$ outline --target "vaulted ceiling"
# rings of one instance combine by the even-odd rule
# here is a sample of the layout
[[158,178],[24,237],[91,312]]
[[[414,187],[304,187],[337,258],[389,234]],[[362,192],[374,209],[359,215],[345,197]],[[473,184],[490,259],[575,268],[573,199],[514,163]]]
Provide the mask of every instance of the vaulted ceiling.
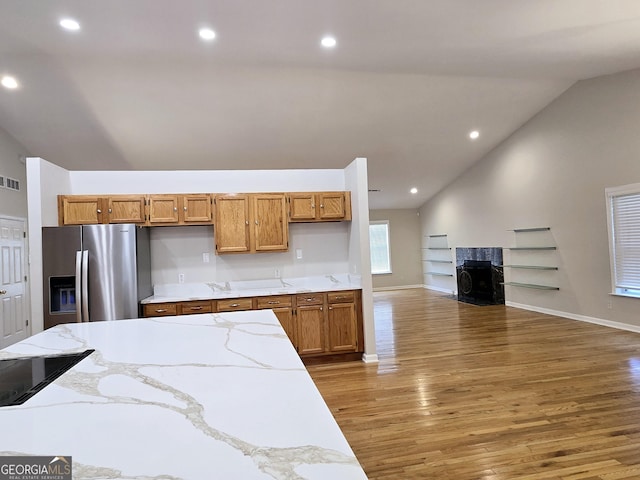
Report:
[[[355,157],[368,157],[369,176],[371,208],[412,208],[420,205],[491,150],[576,81],[640,67],[640,0],[212,0],[46,0],[0,0],[0,75],[12,75],[20,82],[17,90],[0,89],[0,126],[36,155],[72,170],[113,170],[343,168]],[[80,23],[80,31],[68,32],[58,26],[63,17],[72,17]],[[212,27],[217,37],[208,43],[198,38],[198,28]],[[328,33],[338,40],[335,49],[322,48],[319,40]],[[468,139],[472,129],[481,132],[477,140]]]

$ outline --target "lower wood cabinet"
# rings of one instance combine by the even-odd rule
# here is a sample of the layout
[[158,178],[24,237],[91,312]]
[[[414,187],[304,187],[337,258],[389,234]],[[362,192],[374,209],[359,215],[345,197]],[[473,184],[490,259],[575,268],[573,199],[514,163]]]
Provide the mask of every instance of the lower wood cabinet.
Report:
[[338,358],[342,355],[364,352],[361,298],[361,290],[348,291],[311,293],[292,295],[282,295],[258,297],[248,297],[229,299],[179,302],[144,305],[143,312],[145,317],[217,312],[243,311],[257,309],[272,309],[292,343],[301,357],[321,357],[330,355]]

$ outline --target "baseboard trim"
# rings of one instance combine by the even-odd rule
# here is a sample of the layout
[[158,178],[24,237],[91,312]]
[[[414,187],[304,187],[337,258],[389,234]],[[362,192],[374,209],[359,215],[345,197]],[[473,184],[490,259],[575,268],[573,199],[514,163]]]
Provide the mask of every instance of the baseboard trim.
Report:
[[453,290],[429,285],[424,284],[426,285],[421,286],[426,289],[435,291],[448,294],[451,295],[457,295],[457,292]]
[[512,307],[536,312],[585,322],[632,332],[636,333],[640,333],[640,326],[633,325],[599,318],[581,315],[555,310],[524,304],[509,301],[505,301],[505,305]]
[[375,292],[382,291],[386,291],[401,290],[408,289],[423,288],[423,284],[417,284],[413,285],[392,286],[386,287],[379,287],[373,288],[374,293]]
[[370,354],[364,353],[362,356],[362,361],[365,363],[377,363],[379,362],[378,355],[376,354]]

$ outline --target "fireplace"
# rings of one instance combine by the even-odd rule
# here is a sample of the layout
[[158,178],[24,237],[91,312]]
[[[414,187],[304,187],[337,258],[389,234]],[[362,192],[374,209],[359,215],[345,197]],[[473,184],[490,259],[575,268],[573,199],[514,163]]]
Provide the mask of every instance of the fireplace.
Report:
[[458,301],[480,305],[487,305],[504,304],[504,288],[502,284],[504,280],[502,265],[502,248],[496,247],[481,247],[477,248],[456,248],[456,268],[458,292]]

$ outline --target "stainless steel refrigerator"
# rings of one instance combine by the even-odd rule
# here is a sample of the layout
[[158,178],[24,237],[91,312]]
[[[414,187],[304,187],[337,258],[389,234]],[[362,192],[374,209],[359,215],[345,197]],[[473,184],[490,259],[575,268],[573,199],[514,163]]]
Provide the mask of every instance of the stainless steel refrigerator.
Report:
[[43,266],[44,328],[64,323],[127,319],[139,317],[139,300],[152,295],[149,230],[132,224],[99,225],[50,227],[43,227]]

